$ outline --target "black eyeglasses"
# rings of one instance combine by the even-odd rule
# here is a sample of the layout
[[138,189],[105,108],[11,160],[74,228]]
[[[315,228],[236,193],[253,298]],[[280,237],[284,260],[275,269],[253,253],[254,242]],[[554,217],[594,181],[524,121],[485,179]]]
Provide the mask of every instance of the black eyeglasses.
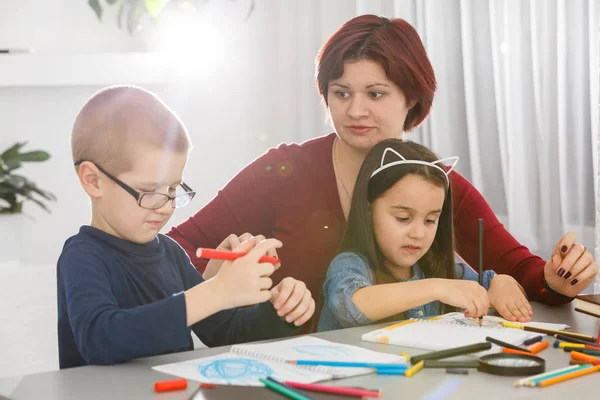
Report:
[[[167,202],[171,201],[173,208],[180,208],[190,203],[196,193],[193,189],[183,182],[180,185],[185,192],[174,196],[170,196],[166,194],[157,192],[139,192],[103,169],[99,165],[92,162],[100,171],[112,180],[135,198],[139,206],[145,209],[155,210],[163,207]],[[74,163],[76,167],[87,160],[80,160]]]

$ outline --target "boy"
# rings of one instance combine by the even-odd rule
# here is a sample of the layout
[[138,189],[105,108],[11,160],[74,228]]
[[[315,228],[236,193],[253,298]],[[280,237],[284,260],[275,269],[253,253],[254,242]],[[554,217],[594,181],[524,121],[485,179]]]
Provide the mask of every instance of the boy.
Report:
[[314,312],[314,301],[303,283],[288,277],[273,289],[270,277],[275,266],[258,262],[259,258],[282,246],[278,240],[270,239],[258,243],[252,238],[234,249],[249,254],[233,262],[225,262],[214,278],[204,281],[179,245],[159,232],[169,219],[174,209],[188,204],[195,194],[181,179],[191,144],[186,129],[176,115],[153,94],[138,87],[118,86],[104,89],[89,99],[76,118],[72,134],[72,152],[79,181],[91,200],[92,214],[91,226],[82,226],[78,234],[66,241],[57,268],[59,364],[63,368],[92,364],[111,364],[148,356],[192,349],[191,328],[208,347],[286,336],[308,320]]

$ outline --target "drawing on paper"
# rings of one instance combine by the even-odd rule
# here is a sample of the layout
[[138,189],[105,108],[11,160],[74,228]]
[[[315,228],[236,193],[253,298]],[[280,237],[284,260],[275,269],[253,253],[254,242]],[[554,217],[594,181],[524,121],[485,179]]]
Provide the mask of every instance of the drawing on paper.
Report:
[[323,345],[300,345],[298,346],[292,346],[293,350],[299,353],[306,354],[313,356],[320,357],[350,357],[355,354],[350,349],[343,347],[339,346]]
[[[458,324],[468,326],[479,327],[479,320],[475,318],[468,318],[461,316],[453,316],[453,321]],[[488,328],[502,328],[501,324],[495,321],[491,321],[484,318],[481,327]]]
[[216,360],[203,364],[202,363],[198,365],[198,372],[205,377],[212,380],[222,379],[223,380],[229,381],[241,379],[248,379],[271,376],[273,374],[273,370],[267,365],[259,361],[243,358],[233,358],[229,359],[224,359]]

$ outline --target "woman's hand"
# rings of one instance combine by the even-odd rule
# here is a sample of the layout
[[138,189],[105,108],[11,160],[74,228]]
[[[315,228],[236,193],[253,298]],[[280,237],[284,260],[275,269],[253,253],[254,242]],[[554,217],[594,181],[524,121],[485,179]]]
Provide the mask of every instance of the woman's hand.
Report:
[[567,297],[575,297],[593,281],[598,271],[598,268],[590,252],[588,252],[586,247],[579,243],[575,243],[576,237],[576,233],[572,232],[567,232],[557,244],[551,257],[546,264],[544,270],[544,277],[549,287],[555,291]]

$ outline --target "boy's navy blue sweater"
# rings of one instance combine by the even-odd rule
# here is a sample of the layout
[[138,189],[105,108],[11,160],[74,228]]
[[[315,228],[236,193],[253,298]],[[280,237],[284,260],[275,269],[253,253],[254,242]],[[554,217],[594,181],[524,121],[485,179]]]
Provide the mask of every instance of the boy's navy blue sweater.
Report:
[[[89,226],[83,226],[77,234],[67,240],[58,262],[57,275],[59,368],[66,368],[90,364],[111,364],[148,356],[193,349],[190,329],[186,322],[186,308],[183,292],[203,282],[203,278],[190,262],[189,258],[180,246],[167,236],[159,235],[150,243],[138,244],[120,239]],[[204,344],[209,347],[288,336],[296,330],[278,317],[270,302],[254,306],[221,311],[197,323],[191,327]]]

